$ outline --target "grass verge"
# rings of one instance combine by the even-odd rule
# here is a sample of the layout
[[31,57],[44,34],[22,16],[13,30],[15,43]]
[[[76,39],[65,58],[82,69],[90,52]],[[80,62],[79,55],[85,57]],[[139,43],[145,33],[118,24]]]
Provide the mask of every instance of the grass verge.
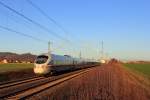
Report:
[[20,79],[28,77],[30,77],[34,76],[33,69],[34,65],[32,64],[26,64],[20,63],[22,64],[18,63],[12,63],[10,64],[0,64],[0,82],[6,81],[17,80],[15,79]]
[[12,71],[18,71],[26,69],[31,69],[35,66],[33,64],[29,64],[19,63],[12,63],[10,64],[0,64],[0,73]]
[[131,70],[142,74],[150,79],[150,64],[149,63],[141,64],[134,64],[130,63],[126,63],[123,65],[129,69],[131,69]]

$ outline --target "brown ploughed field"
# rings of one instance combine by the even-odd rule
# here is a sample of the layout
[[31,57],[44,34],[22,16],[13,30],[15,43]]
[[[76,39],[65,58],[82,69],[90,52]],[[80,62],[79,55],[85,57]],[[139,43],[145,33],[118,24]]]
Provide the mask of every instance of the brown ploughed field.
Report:
[[150,80],[147,80],[142,77],[138,75],[133,73],[125,68],[120,64],[116,63],[109,63],[109,64],[96,67],[89,71],[89,72],[72,79],[63,83],[62,83],[59,85],[46,90],[28,99],[34,99],[39,100],[37,99],[46,100],[92,100],[150,100]]

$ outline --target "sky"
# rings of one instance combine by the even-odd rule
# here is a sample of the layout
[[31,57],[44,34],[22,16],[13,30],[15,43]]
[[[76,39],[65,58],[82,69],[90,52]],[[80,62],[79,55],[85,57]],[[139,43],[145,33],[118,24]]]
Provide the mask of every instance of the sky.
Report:
[[40,39],[43,41],[38,41],[34,39],[17,34],[0,28],[0,52],[8,52],[25,53],[29,52],[35,54],[39,54],[47,51],[47,41],[51,41],[51,47],[52,53],[59,54],[63,55],[66,54],[78,57],[81,50],[82,57],[87,58],[93,58],[98,59],[101,55],[101,43],[103,40],[104,46],[104,56],[107,58],[116,58],[122,60],[150,60],[150,12],[150,1],[148,0],[30,0],[35,4],[41,9],[50,17],[53,19],[68,32],[65,32],[53,22],[49,20],[44,16],[36,9],[29,3],[25,0],[0,0],[5,4],[31,19],[39,23],[48,29],[53,32],[48,32],[31,23],[22,17],[17,15],[11,11],[1,5],[0,6],[0,25],[23,33]]

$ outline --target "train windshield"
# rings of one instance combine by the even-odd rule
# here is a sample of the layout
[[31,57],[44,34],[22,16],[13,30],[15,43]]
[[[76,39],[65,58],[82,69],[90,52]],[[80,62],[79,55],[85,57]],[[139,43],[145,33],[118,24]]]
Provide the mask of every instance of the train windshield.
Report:
[[41,64],[46,63],[47,59],[48,61],[48,56],[42,55],[40,56],[38,56],[36,60],[37,65],[38,64]]

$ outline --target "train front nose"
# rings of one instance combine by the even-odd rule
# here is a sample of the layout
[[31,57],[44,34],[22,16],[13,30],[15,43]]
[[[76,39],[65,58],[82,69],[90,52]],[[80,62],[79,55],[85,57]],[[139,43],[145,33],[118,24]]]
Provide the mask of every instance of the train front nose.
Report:
[[47,65],[43,65],[39,64],[38,66],[38,63],[34,69],[34,73],[37,74],[41,75],[42,74],[48,74],[50,70],[50,69]]
[[44,55],[39,55],[36,59],[34,65],[35,65],[34,69],[34,73],[37,74],[41,74],[39,75],[44,74],[48,74],[50,71],[50,67],[48,67],[48,65],[49,59],[48,61],[49,57],[50,56]]

